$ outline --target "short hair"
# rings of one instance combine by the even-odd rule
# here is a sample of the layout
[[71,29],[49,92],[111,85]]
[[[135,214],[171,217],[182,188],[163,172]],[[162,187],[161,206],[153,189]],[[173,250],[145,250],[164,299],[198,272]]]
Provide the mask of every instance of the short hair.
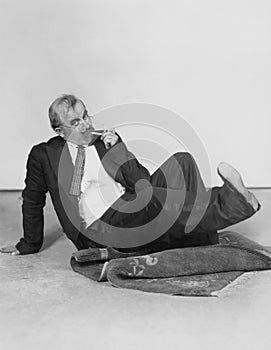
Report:
[[79,100],[78,98],[71,94],[64,94],[59,97],[50,105],[49,110],[48,112],[51,126],[54,130],[58,127],[62,124],[60,117],[64,114],[65,116],[68,112],[70,108],[74,108],[76,104]]

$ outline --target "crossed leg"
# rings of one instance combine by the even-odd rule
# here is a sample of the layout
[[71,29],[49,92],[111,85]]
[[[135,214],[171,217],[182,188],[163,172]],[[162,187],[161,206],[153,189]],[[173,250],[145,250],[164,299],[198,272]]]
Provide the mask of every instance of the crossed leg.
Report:
[[170,157],[166,162],[161,165],[151,177],[151,181],[154,188],[154,193],[159,193],[161,187],[169,189],[184,190],[180,192],[182,208],[180,208],[180,214],[175,222],[165,234],[160,239],[160,243],[167,244],[171,247],[182,246],[214,244],[218,242],[217,230],[222,229],[251,217],[261,207],[253,194],[246,189],[239,173],[231,166],[225,163],[221,163],[218,168],[218,173],[225,183],[220,187],[214,187],[208,190],[205,187],[196,163],[192,156],[188,153],[184,152],[179,152]]

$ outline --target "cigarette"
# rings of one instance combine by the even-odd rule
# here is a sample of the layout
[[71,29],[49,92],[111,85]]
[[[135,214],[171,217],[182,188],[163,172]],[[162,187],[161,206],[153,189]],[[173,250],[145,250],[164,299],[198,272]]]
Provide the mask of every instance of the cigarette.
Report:
[[102,135],[103,133],[104,132],[100,132],[92,131],[91,133],[95,135]]

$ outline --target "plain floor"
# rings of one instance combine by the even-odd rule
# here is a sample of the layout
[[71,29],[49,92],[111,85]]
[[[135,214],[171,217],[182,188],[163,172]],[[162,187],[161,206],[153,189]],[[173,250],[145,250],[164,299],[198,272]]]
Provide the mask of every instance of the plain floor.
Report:
[[[258,350],[271,348],[271,271],[266,271],[246,274],[241,280],[218,297],[176,297],[114,288],[107,283],[97,283],[73,272],[70,267],[69,260],[74,248],[61,231],[49,199],[45,217],[46,235],[42,252],[33,255],[12,257],[6,254],[0,254],[1,281],[0,286],[0,349],[6,350],[21,349],[127,349],[220,349],[235,349]],[[16,242],[21,235],[21,205],[20,192],[0,192],[0,246],[8,241]],[[248,220],[231,228],[265,245],[271,245],[271,236],[270,232],[271,220],[270,210],[271,190],[253,190],[263,205],[261,211]]]

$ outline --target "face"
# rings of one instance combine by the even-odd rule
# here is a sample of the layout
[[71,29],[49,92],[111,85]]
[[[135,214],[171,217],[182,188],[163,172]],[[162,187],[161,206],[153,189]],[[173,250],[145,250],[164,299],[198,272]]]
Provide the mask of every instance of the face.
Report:
[[94,129],[91,118],[88,114],[84,105],[82,101],[78,100],[73,108],[69,108],[68,110],[64,110],[60,111],[60,119],[62,125],[55,131],[66,140],[75,144],[80,145],[87,145],[92,141],[93,137],[91,133]]

